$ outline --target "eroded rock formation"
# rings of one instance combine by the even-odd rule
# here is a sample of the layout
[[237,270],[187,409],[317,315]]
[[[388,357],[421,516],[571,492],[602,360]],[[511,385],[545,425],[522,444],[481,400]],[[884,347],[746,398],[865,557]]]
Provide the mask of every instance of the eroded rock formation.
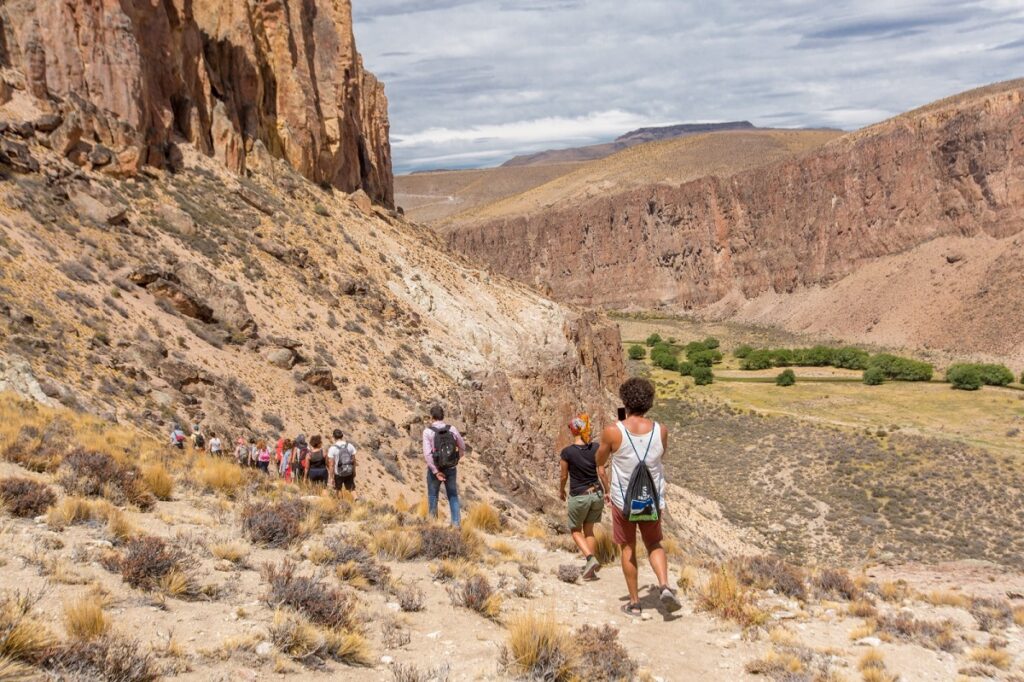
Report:
[[[377,202],[392,206],[393,200],[387,105],[382,85],[364,68],[354,43],[350,0],[307,0],[299,3],[280,0],[98,0],[91,2],[67,2],[63,0],[9,0],[0,6],[0,65],[16,72],[0,91],[0,99],[10,99],[12,88],[20,88],[64,115],[61,125],[51,132],[52,146],[62,154],[122,173],[132,173],[144,165],[178,165],[175,143],[184,139],[239,173],[258,146],[285,160],[309,179],[348,191],[363,189]],[[99,146],[113,151],[105,164],[102,148],[98,159],[88,157]]]
[[803,287],[830,284],[877,258],[900,253],[941,236],[1011,236],[1024,229],[1024,81],[1014,81],[953,98],[844,137],[802,157],[721,179],[706,178],[674,187],[659,186],[591,200],[573,208],[459,228],[448,235],[451,245],[498,271],[531,284],[561,300],[610,308],[650,309],[664,306],[679,310],[704,308],[734,294],[747,299],[766,293],[789,293]]

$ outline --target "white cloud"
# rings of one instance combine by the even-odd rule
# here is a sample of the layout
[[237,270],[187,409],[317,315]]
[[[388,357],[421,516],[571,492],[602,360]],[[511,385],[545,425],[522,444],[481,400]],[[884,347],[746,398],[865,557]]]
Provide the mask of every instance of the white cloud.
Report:
[[609,139],[638,126],[663,123],[745,119],[761,125],[859,127],[962,90],[1022,75],[1024,8],[1019,0],[834,0],[826,5],[817,0],[628,0],[354,0],[358,44],[368,67],[385,80],[390,103],[397,170],[421,169],[438,162],[471,165],[498,163],[512,154]]

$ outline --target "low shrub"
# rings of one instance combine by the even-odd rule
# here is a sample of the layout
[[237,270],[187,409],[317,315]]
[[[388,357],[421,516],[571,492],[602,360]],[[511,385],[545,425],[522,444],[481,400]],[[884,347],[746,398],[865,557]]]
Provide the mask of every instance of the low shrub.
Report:
[[949,368],[946,373],[946,380],[951,384],[954,389],[970,391],[978,390],[982,387],[983,383],[981,375],[976,366],[970,365],[954,365]]
[[692,376],[695,365],[689,361],[685,361],[678,364],[678,370],[681,376]]
[[720,347],[720,343],[718,339],[714,337],[708,337],[702,342],[704,347],[710,350],[715,350]]
[[724,618],[732,620],[745,627],[756,627],[767,621],[767,616],[754,602],[749,592],[741,586],[735,574],[726,566],[722,566],[711,575],[707,583],[698,593],[698,606],[703,610],[715,613]]
[[575,584],[579,579],[582,574],[582,568],[575,564],[560,564],[557,570],[557,576],[560,581],[571,584]]
[[636,361],[644,359],[646,357],[647,353],[646,349],[641,344],[634,344],[629,347],[628,354],[629,359]]
[[298,499],[286,499],[274,503],[260,502],[247,504],[241,512],[242,533],[254,543],[275,548],[285,547],[302,537],[304,532],[304,521],[309,510],[307,503]]
[[278,608],[285,606],[300,613],[315,624],[333,628],[352,628],[357,625],[356,602],[351,596],[325,584],[319,576],[301,576],[296,574],[296,564],[286,558],[278,567],[268,563],[263,565],[262,574],[269,586],[266,602],[272,607]]
[[374,661],[370,647],[364,636],[356,630],[341,628],[320,628],[309,622],[298,614],[277,610],[270,631],[271,640],[278,649],[293,659],[316,667],[320,666],[321,659],[330,658],[350,665],[371,666]]
[[709,367],[695,366],[692,371],[692,377],[696,386],[701,386],[713,384],[714,376],[712,371]]
[[662,342],[662,338],[658,333],[653,333],[646,338],[645,344],[649,347],[653,347]]
[[618,640],[619,630],[608,625],[597,626],[583,625],[575,631],[573,639],[577,655],[576,677],[582,680],[606,680],[612,682],[628,682],[635,679],[638,667],[637,663],[630,657],[628,652]]
[[500,614],[502,602],[500,595],[494,591],[486,577],[480,574],[474,574],[464,580],[460,580],[449,586],[448,591],[452,604],[470,609],[489,619],[495,620]]
[[752,371],[768,369],[774,366],[774,362],[771,353],[766,350],[751,350],[741,359],[740,368],[743,370]]
[[160,463],[155,463],[142,467],[142,473],[143,481],[155,497],[159,500],[165,501],[170,500],[173,492],[174,484],[174,480],[164,465]]
[[56,496],[50,488],[45,484],[25,478],[5,478],[0,481],[0,502],[11,515],[23,518],[29,518],[37,516],[46,511],[56,500]]
[[787,387],[795,385],[796,381],[796,375],[792,369],[786,369],[775,377],[775,385],[782,387]]
[[119,462],[108,454],[79,448],[65,456],[58,470],[59,481],[69,494],[91,497],[104,497],[116,504],[132,503],[143,510],[149,510],[155,503],[155,497],[145,484],[140,470],[135,465]]
[[879,614],[874,621],[878,632],[904,641],[913,642],[928,648],[950,652],[960,650],[960,642],[955,633],[955,626],[951,620],[937,621],[931,621],[916,619],[911,613],[905,611],[894,614]]
[[[7,592],[0,596],[0,669],[13,679],[31,679],[29,666],[37,665],[45,658],[58,641],[46,625],[35,618],[33,611],[42,594]],[[24,675],[19,678],[16,673]]]
[[[185,571],[191,563],[184,551],[167,543],[163,539],[151,536],[141,536],[129,540],[123,554],[109,557],[105,562],[107,568],[118,571],[126,583],[134,587],[147,590],[158,590],[166,585],[165,580],[172,574],[185,575]],[[181,595],[183,590],[169,590]]]
[[935,370],[931,364],[911,359],[888,354],[878,354],[870,358],[868,367],[878,367],[884,374],[886,379],[898,381],[931,381]]
[[467,546],[463,532],[457,529],[445,526],[425,525],[420,530],[421,547],[420,552],[421,556],[429,560],[469,558],[472,554]]
[[715,350],[703,350],[687,354],[688,361],[696,367],[710,367],[722,361],[722,354]]
[[834,351],[832,355],[832,365],[837,368],[856,370],[867,370],[870,358],[870,354],[866,351],[855,347],[843,347]]
[[826,568],[821,570],[812,577],[811,583],[819,597],[838,598],[850,601],[857,599],[861,592],[847,572],[837,569]]
[[375,534],[370,543],[371,550],[383,559],[402,561],[409,561],[420,555],[422,547],[421,536],[412,529],[396,528],[382,531]]
[[77,640],[65,644],[55,651],[44,663],[44,667],[53,673],[57,679],[78,680],[104,680],[114,682],[149,682],[161,679],[162,673],[151,653],[137,641],[108,635],[87,641]]
[[742,558],[732,562],[732,567],[741,583],[754,586],[760,589],[772,589],[779,593],[802,601],[806,599],[807,595],[804,572],[798,567],[790,564],[778,557],[761,555]]
[[870,367],[863,372],[863,384],[870,386],[875,386],[883,384],[886,378],[884,371],[878,367]]
[[193,469],[194,481],[204,489],[229,496],[235,495],[241,487],[245,479],[245,472],[232,459],[201,456],[195,463]]
[[946,373],[946,380],[956,388],[967,390],[975,390],[982,385],[991,386],[1005,386],[1013,382],[1015,376],[1008,368],[1000,364],[964,363],[958,363],[950,366]]
[[575,671],[578,658],[574,644],[574,638],[568,629],[558,623],[552,615],[540,616],[530,613],[514,618],[508,625],[508,637],[499,654],[500,665],[508,672],[518,678],[556,682],[568,682],[577,678]]
[[753,347],[747,344],[742,344],[736,348],[733,352],[734,357],[738,359],[745,359],[754,350]]
[[657,367],[671,371],[676,371],[678,368],[678,358],[679,350],[675,347],[659,341],[652,349],[650,354],[651,363]]

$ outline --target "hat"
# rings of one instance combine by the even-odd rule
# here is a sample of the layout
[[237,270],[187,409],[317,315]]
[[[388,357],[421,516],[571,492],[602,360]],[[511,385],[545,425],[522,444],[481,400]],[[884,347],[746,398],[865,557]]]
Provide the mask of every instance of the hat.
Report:
[[302,447],[307,445],[306,440],[304,434],[299,434],[295,439],[295,445]]
[[579,436],[584,442],[591,443],[591,426],[588,414],[580,414],[569,422],[568,427],[571,433],[575,436]]

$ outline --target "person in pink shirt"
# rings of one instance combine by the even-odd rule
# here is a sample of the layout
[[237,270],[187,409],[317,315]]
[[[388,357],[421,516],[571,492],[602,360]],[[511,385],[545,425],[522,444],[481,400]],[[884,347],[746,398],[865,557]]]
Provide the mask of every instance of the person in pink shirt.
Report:
[[432,422],[423,432],[423,452],[427,467],[428,508],[430,516],[436,518],[440,488],[443,483],[450,510],[452,526],[460,527],[461,520],[457,481],[457,465],[466,452],[465,442],[458,430],[444,421],[444,409],[439,405],[434,405],[430,411]]

